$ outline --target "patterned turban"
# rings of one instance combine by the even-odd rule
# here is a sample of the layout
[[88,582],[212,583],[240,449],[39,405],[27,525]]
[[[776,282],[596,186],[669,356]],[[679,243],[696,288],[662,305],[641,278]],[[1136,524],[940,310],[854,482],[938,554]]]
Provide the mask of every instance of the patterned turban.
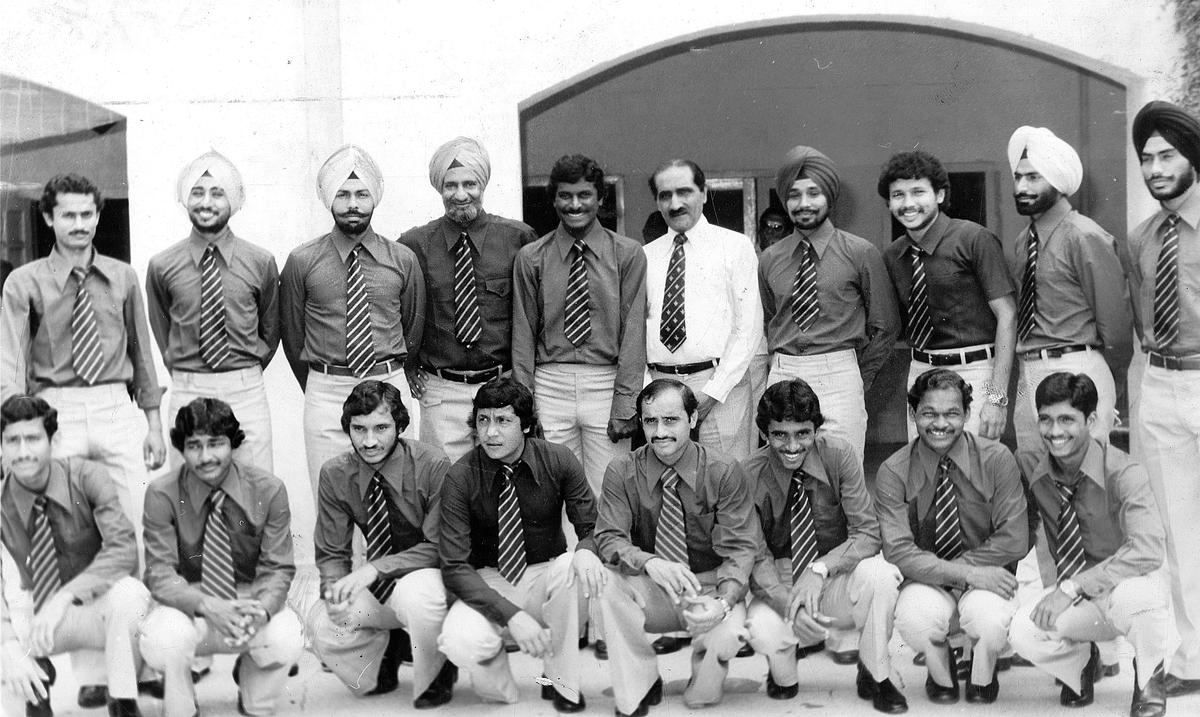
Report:
[[1066,196],[1070,196],[1078,190],[1083,178],[1083,170],[1080,158],[1074,149],[1048,129],[1022,126],[1014,132],[1008,143],[1007,154],[1011,169],[1015,171],[1023,153],[1034,169],[1044,177],[1053,187]]
[[785,157],[783,163],[776,176],[776,189],[780,200],[786,202],[789,190],[798,179],[810,179],[819,187],[827,199],[831,210],[836,204],[840,188],[840,180],[835,166],[828,157],[816,149],[802,145],[791,148]]
[[179,201],[186,208],[191,191],[201,176],[207,174],[213,178],[218,186],[224,190],[231,206],[231,215],[237,213],[244,204],[245,196],[243,181],[239,171],[227,158],[214,150],[210,150],[195,159],[181,170],[177,183],[177,192]]
[[429,165],[429,178],[431,184],[440,194],[446,174],[452,168],[458,166],[465,167],[473,173],[482,188],[486,188],[490,177],[490,160],[487,150],[476,139],[460,136],[443,144],[434,152]]
[[332,202],[337,192],[352,174],[366,185],[376,205],[383,199],[384,181],[379,167],[366,151],[356,145],[348,144],[336,150],[319,169],[317,177],[317,189],[319,197],[327,209],[331,208]]

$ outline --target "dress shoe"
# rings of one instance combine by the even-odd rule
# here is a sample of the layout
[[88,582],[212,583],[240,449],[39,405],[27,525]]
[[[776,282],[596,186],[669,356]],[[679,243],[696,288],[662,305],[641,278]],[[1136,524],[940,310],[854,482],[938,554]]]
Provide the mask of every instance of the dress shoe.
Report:
[[203,679],[210,674],[211,670],[209,667],[205,667],[198,669],[190,669],[193,684],[199,683]]
[[957,666],[954,652],[947,644],[948,669],[952,682],[951,686],[943,686],[934,681],[932,676],[927,675],[925,690],[930,701],[939,704],[952,704],[959,701],[959,690]]
[[106,685],[84,685],[79,688],[77,699],[79,707],[87,709],[98,708],[106,705],[108,700],[108,693]]
[[[558,692],[552,684],[543,684],[541,687],[541,699],[548,701],[552,701],[557,712],[564,713],[573,713],[583,711],[586,707],[586,700],[581,692],[577,702],[569,700],[567,697]],[[545,674],[541,677],[545,680]]]
[[[1130,717],[1162,717],[1166,711],[1166,702],[1168,694],[1166,683],[1169,677],[1165,676],[1162,661],[1156,667],[1145,688],[1139,689],[1138,665],[1135,658],[1134,665],[1134,691],[1130,711]],[[1199,685],[1200,680],[1188,680]]]
[[1164,683],[1166,695],[1173,697],[1191,694],[1200,691],[1200,679],[1187,679],[1178,677],[1172,674],[1166,674]]
[[860,660],[857,664],[856,686],[858,697],[872,701],[875,710],[889,714],[900,714],[906,712],[908,708],[906,699],[889,679],[882,680],[877,682]]
[[139,694],[146,695],[160,700],[164,698],[165,692],[164,684],[162,679],[154,679],[156,680],[139,681],[137,684]]
[[605,640],[601,639],[595,642],[593,649],[595,656],[598,660],[607,660],[609,656]]
[[966,702],[976,704],[989,704],[994,703],[998,696],[999,686],[997,672],[994,668],[991,680],[987,685],[975,685],[968,677],[968,681],[965,692]]
[[836,651],[831,652],[831,658],[836,664],[843,665],[851,665],[857,663],[859,658],[859,652],[856,648],[851,650],[841,651],[840,652]]
[[1097,673],[1095,679],[1098,681],[1107,677],[1113,677],[1119,674],[1121,669],[1119,663],[1114,663],[1112,664],[1103,664],[1098,666]]
[[402,628],[398,628],[389,631],[389,648],[395,652],[396,663],[412,663],[413,659],[411,640],[410,636],[406,630]]
[[741,658],[750,657],[755,655],[755,651],[753,647],[747,643],[742,645],[742,646],[735,655],[735,658]]
[[650,706],[654,706],[661,703],[663,694],[663,683],[660,676],[639,703],[638,707],[631,713],[624,713],[619,710],[614,710],[617,717],[644,717],[648,714]]
[[447,659],[430,685],[421,695],[414,700],[414,708],[419,709],[426,709],[436,707],[448,703],[453,697],[453,686],[457,680],[458,674],[458,667]]
[[1094,642],[1090,645],[1090,659],[1081,671],[1080,678],[1080,691],[1077,693],[1068,686],[1064,684],[1061,689],[1060,696],[1060,704],[1067,707],[1083,707],[1091,704],[1094,700],[1094,684],[1098,666],[1100,661],[1098,648]]
[[769,698],[779,700],[794,698],[798,693],[798,682],[794,684],[786,686],[780,686],[774,680],[772,675],[768,673],[766,681],[766,691]]
[[[381,658],[377,678],[377,685],[365,695],[370,696],[390,693],[398,688],[399,682],[397,673],[399,668],[402,643],[408,642],[408,637],[406,632],[400,629],[389,630],[389,641]],[[412,643],[408,643],[410,650]]]
[[1006,657],[1001,657],[997,658],[996,665],[997,672],[1004,672],[1010,670],[1013,665],[1013,656],[1008,656]]
[[109,699],[107,702],[107,709],[109,717],[141,717],[141,715],[136,699]]
[[1022,656],[1018,654],[1014,654],[1010,658],[1006,658],[1009,662],[1011,667],[1034,667],[1033,663]]
[[818,653],[824,651],[825,647],[825,641],[821,641],[812,645],[796,647],[796,655],[797,659],[803,659],[809,655]]
[[683,637],[662,636],[652,643],[652,647],[655,653],[659,655],[674,653],[691,644],[691,637]]
[[49,701],[49,695],[44,699],[39,699],[35,702],[25,702],[25,713],[26,717],[53,717],[54,714]]

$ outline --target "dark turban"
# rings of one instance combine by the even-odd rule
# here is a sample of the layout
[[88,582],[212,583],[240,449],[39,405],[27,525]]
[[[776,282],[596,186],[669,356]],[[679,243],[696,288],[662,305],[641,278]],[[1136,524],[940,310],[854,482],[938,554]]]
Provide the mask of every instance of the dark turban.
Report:
[[1135,117],[1132,127],[1132,136],[1135,149],[1140,155],[1151,134],[1157,132],[1186,158],[1194,169],[1200,170],[1200,121],[1176,105],[1162,101],[1152,101],[1144,106]]
[[840,187],[840,183],[836,168],[831,160],[821,152],[811,147],[801,145],[795,147],[788,152],[776,176],[776,189],[780,200],[786,202],[789,190],[798,179],[810,179],[818,186],[827,199],[831,210],[836,203]]

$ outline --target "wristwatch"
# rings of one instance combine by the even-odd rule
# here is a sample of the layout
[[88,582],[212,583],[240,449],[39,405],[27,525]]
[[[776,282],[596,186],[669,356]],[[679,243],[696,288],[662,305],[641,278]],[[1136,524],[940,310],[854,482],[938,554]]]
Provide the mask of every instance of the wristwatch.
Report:
[[1068,578],[1060,582],[1058,586],[1059,590],[1072,600],[1072,606],[1088,598],[1082,591],[1074,580]]
[[725,596],[721,596],[717,598],[723,604],[723,617],[728,617],[732,611],[733,607]]
[[809,566],[810,570],[822,578],[827,578],[829,574],[829,570],[826,564],[818,561],[813,561]]
[[1003,408],[1008,406],[1009,400],[1005,394],[997,392],[995,393],[989,391],[986,395],[986,399],[990,404]]

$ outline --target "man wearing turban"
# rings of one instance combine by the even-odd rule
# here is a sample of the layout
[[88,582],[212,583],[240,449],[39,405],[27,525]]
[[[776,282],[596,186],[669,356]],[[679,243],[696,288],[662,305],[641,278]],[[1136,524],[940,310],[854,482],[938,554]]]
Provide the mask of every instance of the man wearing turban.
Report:
[[414,396],[421,402],[420,440],[441,447],[453,462],[473,448],[472,432],[464,417],[470,414],[474,396],[480,385],[511,370],[512,267],[518,250],[537,237],[525,223],[483,211],[482,202],[491,172],[488,151],[476,140],[460,136],[438,147],[429,164],[430,183],[443,199],[445,215],[405,232],[398,241],[412,250],[420,263],[427,291],[421,351],[409,354],[407,377]]

